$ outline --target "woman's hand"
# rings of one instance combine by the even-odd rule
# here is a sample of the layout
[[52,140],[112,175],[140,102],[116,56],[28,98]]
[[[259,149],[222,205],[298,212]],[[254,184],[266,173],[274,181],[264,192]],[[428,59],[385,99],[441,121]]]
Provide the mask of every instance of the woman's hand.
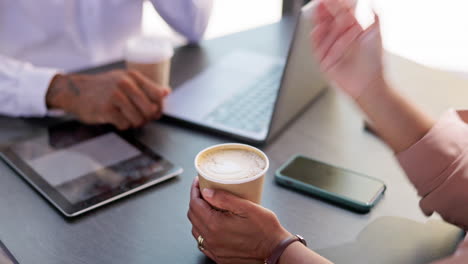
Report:
[[[393,150],[398,153],[408,148],[423,137],[434,124],[432,118],[423,112],[415,105],[400,94],[385,81],[382,63],[382,44],[378,17],[375,15],[375,21],[368,29],[363,30],[352,13],[352,9],[346,4],[346,0],[320,0],[314,18],[315,28],[311,35],[315,54],[319,59],[321,68],[327,77],[356,100],[359,106],[367,116],[377,134],[386,141]],[[406,133],[401,133],[402,129]]]
[[369,87],[374,85],[374,82],[379,81],[383,78],[382,59],[382,44],[378,17],[376,16],[373,24],[365,30],[361,26],[356,19],[353,13],[353,9],[347,0],[320,0],[313,18],[315,27],[312,34],[313,51],[319,62],[322,70],[328,78],[352,97],[356,99]]
[[[191,190],[191,194],[190,207],[188,213],[188,217],[193,225],[192,230],[192,234],[196,240],[200,234],[204,239],[203,246],[204,248],[203,253],[217,263],[221,264],[232,263],[241,264],[262,263],[272,252],[275,247],[284,239],[292,235],[280,225],[279,221],[274,213],[258,205],[223,191],[203,189],[203,196],[201,195],[197,177],[194,181]],[[223,211],[214,209],[214,207],[223,209]]]

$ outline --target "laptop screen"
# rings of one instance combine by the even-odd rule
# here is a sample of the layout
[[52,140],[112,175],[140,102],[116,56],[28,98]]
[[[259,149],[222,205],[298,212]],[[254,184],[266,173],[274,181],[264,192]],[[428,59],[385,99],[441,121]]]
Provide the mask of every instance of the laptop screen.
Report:
[[318,65],[312,53],[309,36],[313,28],[311,17],[316,6],[316,0],[304,6],[298,19],[294,35],[290,49],[287,63],[279,91],[272,120],[268,139],[270,139],[279,133],[289,122],[309,105],[326,87],[326,83],[322,76]]

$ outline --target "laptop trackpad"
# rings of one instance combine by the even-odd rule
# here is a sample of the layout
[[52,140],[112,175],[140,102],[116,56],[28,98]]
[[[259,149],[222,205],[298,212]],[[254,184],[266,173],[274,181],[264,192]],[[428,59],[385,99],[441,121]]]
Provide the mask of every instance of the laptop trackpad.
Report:
[[201,119],[213,110],[214,108],[237,92],[247,89],[272,68],[282,63],[281,59],[252,52],[246,51],[236,51],[227,55],[217,63],[175,89],[173,93],[167,98],[165,114],[176,117],[191,120],[196,120]]

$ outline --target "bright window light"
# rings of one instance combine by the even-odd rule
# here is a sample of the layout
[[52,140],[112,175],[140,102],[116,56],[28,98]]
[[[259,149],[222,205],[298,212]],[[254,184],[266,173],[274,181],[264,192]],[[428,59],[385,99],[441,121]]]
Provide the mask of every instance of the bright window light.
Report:
[[429,66],[451,71],[468,72],[468,36],[467,32],[468,26],[468,1],[460,0],[360,0],[360,5],[365,5],[367,8],[372,7],[380,14],[381,19],[383,40],[385,48],[391,52]]

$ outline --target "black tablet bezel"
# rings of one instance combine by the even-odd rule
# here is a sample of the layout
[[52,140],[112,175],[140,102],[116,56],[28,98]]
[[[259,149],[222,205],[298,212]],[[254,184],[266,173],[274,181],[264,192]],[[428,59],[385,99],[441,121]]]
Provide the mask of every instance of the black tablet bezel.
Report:
[[4,244],[1,240],[0,242],[0,250],[5,253],[6,257],[10,259],[9,260],[13,263],[11,264],[19,264],[19,263],[13,255],[9,250]]
[[[118,131],[110,127],[108,132],[116,134],[124,140],[139,150],[144,154],[156,160],[161,160],[168,168],[167,170],[153,174],[151,178],[144,182],[134,186],[135,182],[129,182],[125,188],[115,188],[112,190],[90,198],[84,201],[73,204],[62,195],[57,189],[52,186],[11,149],[14,144],[0,149],[0,157],[38,191],[43,196],[65,215],[70,218],[115,200],[134,192],[143,189],[167,179],[174,177],[182,172],[182,168],[176,166],[150,149],[127,133]],[[77,123],[76,121],[69,121],[58,125],[63,125]],[[42,135],[37,135],[23,139],[24,140],[33,139]],[[20,144],[21,140],[16,142]]]

